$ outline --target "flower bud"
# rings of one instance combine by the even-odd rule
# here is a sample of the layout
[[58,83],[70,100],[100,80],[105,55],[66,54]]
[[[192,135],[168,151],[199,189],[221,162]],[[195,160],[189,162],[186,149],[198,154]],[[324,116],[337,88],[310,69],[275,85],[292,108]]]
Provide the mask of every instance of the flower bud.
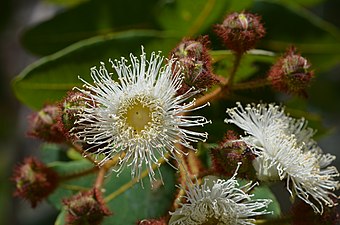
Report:
[[85,96],[83,93],[74,91],[69,91],[71,92],[68,92],[66,97],[63,99],[59,105],[61,113],[59,119],[59,121],[61,124],[67,137],[69,137],[69,133],[71,129],[75,126],[75,123],[78,118],[78,114],[80,113],[82,109],[86,107],[86,103]]
[[303,57],[299,54],[296,53],[296,48],[292,47],[285,53],[286,54],[282,57],[273,65],[268,74],[268,78],[272,83],[273,87],[278,90],[285,92],[289,94],[295,94],[300,95],[306,97],[307,95],[305,89],[308,87],[313,76],[313,71],[309,71],[310,65],[308,61]]
[[14,195],[22,198],[28,200],[33,208],[42,200],[45,198],[55,190],[59,182],[59,177],[57,173],[45,165],[37,159],[33,157],[29,157],[24,160],[23,164],[16,167],[14,171],[13,179],[16,185],[16,189]]
[[252,161],[255,159],[255,155],[249,150],[244,142],[240,141],[237,134],[232,131],[228,131],[223,141],[219,145],[219,146],[211,151],[213,167],[214,171],[223,176],[230,177],[235,173],[235,168],[237,168],[239,162],[242,162],[242,165],[239,169],[238,173],[238,177],[248,179],[256,179],[256,173],[252,165]]
[[211,62],[211,58],[208,53],[208,49],[209,41],[207,35],[196,40],[190,39],[186,39],[179,43],[177,47],[173,49],[170,55],[177,60],[180,66],[181,72],[183,73],[184,77],[181,89],[178,92],[178,94],[183,94],[188,91],[191,87],[195,87],[197,89],[205,89],[210,87],[218,81],[212,73]]
[[137,225],[167,225],[167,224],[164,218],[159,218],[161,219],[147,219],[137,222]]
[[98,225],[103,221],[104,216],[108,216],[112,214],[105,204],[103,200],[100,191],[95,188],[89,191],[81,192],[73,196],[68,199],[62,200],[67,209],[66,222],[67,225],[81,225],[85,224]]
[[227,47],[237,53],[242,54],[248,50],[253,49],[255,45],[265,34],[265,29],[260,21],[260,17],[256,15],[249,13],[235,13],[237,12],[227,15],[222,24],[216,24],[214,30],[217,35],[221,38],[225,45]]
[[28,133],[29,136],[38,138],[48,142],[52,142],[59,143],[64,141],[65,139],[62,127],[60,125],[57,118],[60,116],[60,111],[58,106],[56,105],[46,105],[38,112],[34,113],[29,116],[30,126]]

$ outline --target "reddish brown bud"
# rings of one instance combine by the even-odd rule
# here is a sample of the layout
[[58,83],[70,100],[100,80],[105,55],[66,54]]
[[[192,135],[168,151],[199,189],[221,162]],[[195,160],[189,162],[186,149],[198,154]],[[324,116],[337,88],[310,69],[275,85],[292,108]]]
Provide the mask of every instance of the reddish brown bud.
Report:
[[232,131],[228,131],[224,139],[219,146],[211,151],[212,157],[213,168],[215,172],[223,176],[229,177],[233,176],[238,165],[238,162],[242,162],[242,166],[240,168],[238,172],[238,177],[248,179],[256,179],[256,173],[252,165],[252,160],[255,159],[255,155],[248,149],[245,143],[240,141],[235,141],[239,139],[237,134]]
[[165,219],[163,218],[159,218],[161,219],[150,219],[144,220],[137,222],[137,225],[167,225],[167,223]]
[[59,118],[58,116],[58,121],[63,129],[64,133],[64,135],[68,138],[70,137],[69,133],[72,128],[75,127],[75,123],[78,118],[78,113],[80,113],[82,109],[86,107],[86,103],[85,96],[83,93],[74,91],[69,91],[71,92],[68,92],[66,97],[61,101],[59,105],[60,111],[61,112]]
[[59,143],[65,141],[63,130],[59,123],[57,118],[60,116],[60,111],[58,106],[56,105],[46,105],[45,107],[38,112],[34,113],[29,116],[30,126],[28,133],[29,136],[38,138],[48,142],[52,142]]
[[33,208],[42,200],[45,198],[55,190],[58,184],[59,180],[58,174],[49,168],[37,159],[32,157],[27,157],[22,164],[17,166],[14,171],[13,179],[16,184],[16,189],[14,195],[22,198],[28,200]]
[[94,188],[89,191],[81,192],[73,196],[68,199],[63,200],[64,206],[65,204],[67,208],[66,223],[68,225],[81,225],[85,224],[98,225],[103,221],[104,216],[108,216],[112,214],[105,204],[102,198],[101,193],[98,189]]
[[208,49],[209,41],[207,35],[196,40],[190,39],[185,39],[174,48],[170,54],[170,56],[175,58],[178,62],[180,66],[181,71],[184,76],[184,78],[181,89],[178,92],[178,94],[182,94],[188,91],[192,87],[199,89],[204,89],[210,87],[218,81],[213,73],[212,75],[211,58],[208,53]]
[[268,78],[272,83],[273,87],[277,90],[285,92],[289,94],[295,94],[300,95],[306,97],[307,95],[305,89],[308,87],[313,76],[313,71],[309,71],[310,65],[308,61],[303,57],[299,54],[296,53],[296,48],[292,47],[288,49],[288,50],[283,57],[282,57],[273,65],[268,74]]
[[[292,225],[335,225],[340,224],[340,209],[339,205],[335,204],[334,205],[336,206],[332,207],[325,207],[322,215],[318,214],[316,214],[310,206],[304,202],[300,200],[296,201],[293,206],[291,211],[292,213]],[[336,198],[334,201],[337,202]]]
[[226,47],[240,54],[241,54],[255,47],[255,45],[265,34],[265,30],[260,20],[262,19],[258,16],[250,13],[235,13],[237,12],[227,15],[222,24],[215,25],[214,30],[217,35],[221,38],[224,43]]

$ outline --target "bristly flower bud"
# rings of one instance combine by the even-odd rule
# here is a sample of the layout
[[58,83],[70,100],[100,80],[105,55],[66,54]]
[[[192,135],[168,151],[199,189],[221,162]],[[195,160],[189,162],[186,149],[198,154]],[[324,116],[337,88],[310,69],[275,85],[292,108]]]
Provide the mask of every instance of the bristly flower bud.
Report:
[[29,136],[38,138],[43,140],[49,142],[59,143],[65,141],[63,130],[59,123],[57,118],[60,116],[60,111],[58,106],[56,105],[46,105],[38,112],[33,113],[29,116],[30,128],[28,132],[27,133]]
[[195,87],[197,89],[205,89],[210,87],[214,84],[218,82],[217,78],[212,74],[211,58],[208,52],[208,45],[210,44],[208,36],[203,36],[196,40],[190,39],[185,39],[174,48],[169,56],[174,58],[179,62],[180,66],[181,71],[184,75],[184,79],[182,83],[182,87],[178,90],[178,94],[183,94],[188,91],[191,87]]
[[294,204],[291,210],[292,215],[292,219],[291,224],[294,225],[321,225],[319,224],[326,225],[335,225],[340,224],[340,209],[339,205],[335,204],[337,203],[337,199],[334,198],[335,206],[331,207],[325,207],[325,211],[322,215],[318,214],[316,214],[310,206],[304,202],[300,200],[294,203]]
[[159,219],[147,219],[140,221],[137,222],[137,225],[167,225],[167,223],[165,219],[166,218],[161,218]]
[[37,159],[33,157],[25,158],[23,164],[19,165],[15,168],[14,173],[12,178],[16,184],[16,189],[14,195],[22,198],[28,200],[33,208],[41,201],[45,198],[55,190],[59,182],[59,177],[57,173],[48,167]]
[[75,123],[79,116],[77,116],[81,111],[81,109],[86,108],[86,103],[85,96],[83,93],[75,91],[72,91],[68,92],[66,97],[59,103],[60,111],[61,112],[59,118],[58,116],[58,121],[63,129],[64,133],[64,135],[68,138],[70,137],[70,133],[69,133],[72,128],[75,127]]
[[237,12],[227,15],[222,24],[215,25],[214,30],[217,35],[221,38],[225,45],[227,47],[237,53],[242,54],[248,50],[254,48],[256,43],[265,35],[265,29],[263,25],[260,20],[262,19],[258,16],[250,13],[235,13]]
[[229,130],[225,136],[224,140],[219,144],[219,146],[211,151],[212,157],[213,168],[215,172],[222,176],[231,177],[235,172],[235,168],[237,168],[238,163],[242,161],[242,165],[239,169],[238,173],[238,177],[248,179],[256,179],[256,173],[252,165],[253,158],[255,160],[255,155],[249,150],[244,142],[240,141],[237,134],[233,131]]
[[296,52],[295,46],[288,49],[288,50],[283,57],[282,57],[273,65],[268,74],[268,78],[272,83],[273,87],[278,90],[285,92],[289,94],[296,94],[302,96],[307,97],[307,94],[305,90],[309,85],[312,78],[313,78],[314,72],[309,70],[310,64],[306,59]]
[[66,223],[68,225],[81,225],[85,224],[98,225],[103,221],[104,216],[108,216],[112,214],[105,204],[102,198],[100,190],[94,188],[89,191],[81,192],[73,196],[68,199],[63,200],[64,206],[65,204],[67,208]]

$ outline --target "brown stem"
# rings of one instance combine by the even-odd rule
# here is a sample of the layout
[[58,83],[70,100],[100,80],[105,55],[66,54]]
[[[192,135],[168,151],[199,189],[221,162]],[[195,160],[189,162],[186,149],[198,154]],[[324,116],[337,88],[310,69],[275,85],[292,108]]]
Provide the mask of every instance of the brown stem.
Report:
[[263,87],[271,84],[271,82],[266,78],[262,78],[264,79],[260,79],[247,82],[243,83],[238,83],[233,85],[232,90],[241,90],[255,88]]
[[116,165],[121,157],[124,157],[125,153],[124,152],[120,154],[115,156],[115,157],[105,163],[99,170],[99,172],[96,179],[94,186],[96,188],[101,188],[102,185],[105,179],[105,176],[108,170],[112,167]]
[[216,89],[211,92],[208,93],[197,99],[194,106],[193,106],[190,108],[201,106],[205,104],[210,101],[212,101],[220,97],[222,91],[222,87],[217,87]]
[[104,166],[102,167],[101,167],[98,173],[94,186],[94,188],[100,189],[102,186],[104,182],[106,173],[107,172],[107,168]]
[[98,171],[98,167],[95,166],[95,167],[90,168],[86,170],[82,171],[78,173],[68,174],[70,175],[61,176],[60,179],[61,181],[65,181],[75,179],[95,172]]

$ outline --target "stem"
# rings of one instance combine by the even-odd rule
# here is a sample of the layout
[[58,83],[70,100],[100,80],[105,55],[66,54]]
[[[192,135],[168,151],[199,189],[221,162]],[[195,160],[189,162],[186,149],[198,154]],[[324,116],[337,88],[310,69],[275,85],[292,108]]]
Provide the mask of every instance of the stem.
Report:
[[98,167],[95,166],[95,167],[90,168],[86,170],[82,171],[78,173],[75,173],[63,176],[60,177],[61,182],[70,180],[78,178],[95,172],[98,171]]
[[103,167],[101,167],[97,176],[94,186],[94,188],[100,189],[104,181],[106,173],[108,169],[108,167],[107,169],[104,165]]
[[233,85],[233,81],[238,68],[240,64],[241,59],[243,55],[242,53],[235,53],[235,58],[233,66],[230,74],[228,78],[227,85],[228,83],[229,88]]
[[191,109],[191,108],[201,106],[205,104],[210,101],[212,101],[216,99],[220,96],[222,89],[222,87],[217,87],[215,90],[204,95],[196,100],[195,105],[190,108],[189,108],[187,109]]
[[60,187],[67,190],[78,191],[85,191],[89,190],[89,188],[75,185],[65,184],[60,184]]
[[[132,187],[134,185],[141,179],[142,179],[148,175],[149,174],[149,170],[145,169],[141,174],[140,177],[136,177],[131,180],[123,185],[114,192],[109,195],[105,198],[104,197],[104,202],[107,203],[109,202]],[[164,156],[165,157],[158,160],[158,164],[153,163],[152,168],[154,171],[159,165],[163,164],[170,155],[171,154],[167,154]]]
[[266,78],[262,78],[264,79],[260,79],[247,82],[243,83],[239,83],[235,84],[232,88],[232,90],[241,90],[255,88],[263,87],[271,84],[271,82]]

